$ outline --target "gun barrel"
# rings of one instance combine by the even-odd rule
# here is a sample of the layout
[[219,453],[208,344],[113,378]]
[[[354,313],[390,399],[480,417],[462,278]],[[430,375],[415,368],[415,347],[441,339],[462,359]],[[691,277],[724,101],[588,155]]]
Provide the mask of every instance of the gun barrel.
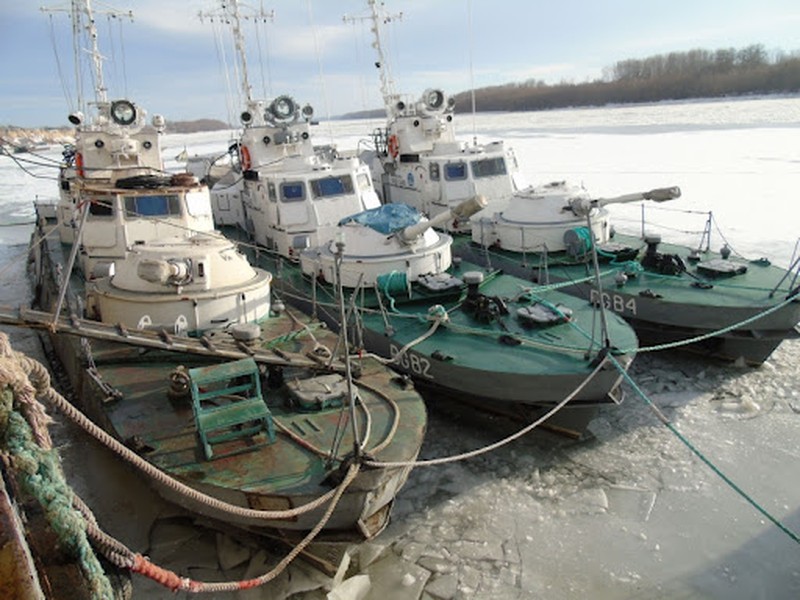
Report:
[[595,199],[591,201],[594,206],[600,207],[610,204],[634,202],[644,200],[651,200],[657,202],[662,202],[674,199],[679,198],[681,194],[681,189],[677,186],[663,188],[657,188],[649,191],[632,193],[609,198],[603,198]]
[[657,202],[662,202],[678,198],[681,194],[681,189],[677,186],[663,188],[658,188],[644,192],[631,193],[609,198],[601,198],[591,199],[584,197],[577,197],[570,199],[568,208],[572,210],[576,215],[583,216],[588,215],[593,208],[599,208],[611,204],[625,203],[646,200],[651,200]]
[[442,224],[455,217],[462,219],[466,219],[487,206],[487,202],[484,196],[478,195],[461,202],[460,204],[453,208],[438,214],[432,218],[407,227],[400,232],[402,239],[408,242],[412,241],[428,229]]

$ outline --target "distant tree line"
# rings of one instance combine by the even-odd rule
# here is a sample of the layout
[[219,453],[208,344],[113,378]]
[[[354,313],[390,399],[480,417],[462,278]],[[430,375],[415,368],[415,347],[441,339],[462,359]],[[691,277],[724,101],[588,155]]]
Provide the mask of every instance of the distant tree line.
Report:
[[[552,86],[536,80],[477,89],[475,93],[477,111],[517,111],[538,110],[574,106],[594,106],[612,103],[633,103],[706,97],[718,97],[754,94],[791,93],[800,91],[800,51],[789,54],[777,52],[772,58],[762,45],[755,44],[741,49],[727,48],[712,50],[695,49],[688,51],[657,55],[642,59],[629,59],[620,61],[604,70],[603,79],[577,84],[564,82]],[[461,92],[455,96],[457,105],[462,111],[471,104],[471,92]]]
[[181,121],[167,122],[167,131],[171,133],[192,133],[204,131],[213,131],[231,129],[230,125],[222,121],[214,119],[199,119],[190,121]]

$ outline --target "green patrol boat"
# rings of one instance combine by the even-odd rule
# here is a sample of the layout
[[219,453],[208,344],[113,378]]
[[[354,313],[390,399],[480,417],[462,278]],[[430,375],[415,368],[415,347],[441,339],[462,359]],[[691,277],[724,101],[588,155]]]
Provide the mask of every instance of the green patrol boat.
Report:
[[[432,389],[490,410],[537,416],[559,409],[548,421],[550,425],[580,434],[601,404],[621,401],[621,373],[603,358],[610,352],[627,368],[639,347],[634,331],[616,314],[603,314],[588,302],[556,291],[546,290],[500,271],[451,257],[452,237],[432,229],[444,219],[454,218],[453,210],[428,221],[412,206],[389,204],[341,219],[333,242],[301,251],[297,262],[259,248],[257,261],[276,272],[276,290],[287,302],[335,327],[346,321],[352,343],[391,362],[392,367],[410,377],[424,389]],[[462,204],[455,210],[463,217],[484,205],[477,198]],[[340,286],[349,299],[347,313],[341,315],[335,300]]]
[[[634,326],[643,345],[685,349],[713,358],[759,365],[765,361],[782,340],[797,337],[800,318],[800,258],[788,269],[780,268],[764,258],[750,260],[733,254],[726,244],[718,251],[711,249],[712,214],[708,218],[697,248],[664,243],[659,234],[646,232],[639,236],[615,234],[606,205],[625,202],[670,200],[681,195],[676,187],[609,198],[592,198],[583,188],[557,182],[516,193],[504,209],[472,221],[471,241],[463,235],[454,246],[454,252],[465,259],[512,273],[541,285],[555,284],[563,291],[591,301],[624,317]],[[593,245],[600,264],[600,278],[594,277]],[[656,226],[652,223],[645,223],[643,230]]]

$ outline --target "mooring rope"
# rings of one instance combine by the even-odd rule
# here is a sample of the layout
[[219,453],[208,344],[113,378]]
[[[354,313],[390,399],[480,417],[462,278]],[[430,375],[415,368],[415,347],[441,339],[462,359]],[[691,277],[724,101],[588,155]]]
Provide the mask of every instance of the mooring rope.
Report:
[[735,483],[714,464],[672,424],[645,393],[635,382],[627,371],[613,356],[608,356],[609,360],[641,399],[652,409],[660,421],[694,454],[718,476],[733,490],[761,514],[776,526],[792,540],[800,544],[800,537],[754,500],[751,496]]
[[291,562],[313,541],[328,521],[342,496],[347,488],[356,477],[361,466],[355,463],[350,466],[344,479],[337,489],[335,494],[324,515],[314,528],[270,571],[258,577],[247,580],[220,582],[203,582],[181,577],[173,572],[159,567],[140,554],[136,553],[132,571],[148,577],[173,591],[184,591],[194,593],[228,592],[251,589],[261,586],[273,580],[288,567]]
[[465,453],[433,459],[410,461],[387,462],[368,460],[362,461],[365,466],[385,468],[430,466],[450,463],[468,459],[490,452],[506,445],[530,432],[561,410],[565,405],[577,396],[605,365],[608,359],[608,354],[595,368],[574,390],[535,421],[516,432],[496,442]]
[[721,335],[725,334],[754,322],[779,310],[791,303],[799,301],[797,296],[790,296],[778,304],[771,307],[748,318],[720,329],[716,330],[690,338],[646,347],[640,347],[637,349],[627,349],[619,351],[622,353],[636,352],[641,353],[658,351],[676,348],[696,343]]
[[142,458],[99,427],[50,386],[48,372],[39,362],[21,354],[20,361],[30,363],[30,374],[35,374],[43,383],[36,386],[43,391],[39,394],[58,408],[60,412],[102,444],[150,477],[184,497],[213,509],[238,517],[262,520],[289,520],[316,509],[328,502],[336,495],[336,489],[331,490],[316,499],[305,504],[288,510],[261,510],[245,508],[225,502],[193,488],[175,479]]
[[[346,490],[358,475],[361,465],[354,463],[350,465],[340,485],[329,494],[330,500],[322,517],[300,542],[270,571],[258,577],[246,580],[222,582],[202,582],[180,576],[151,562],[102,530],[88,507],[68,486],[60,469],[59,458],[53,449],[46,427],[50,420],[36,399],[36,395],[47,397],[62,409],[62,397],[51,389],[48,371],[37,361],[11,349],[7,334],[0,332],[0,384],[12,392],[0,394],[0,439],[10,448],[14,458],[13,465],[26,489],[40,501],[51,525],[65,545],[75,550],[92,589],[92,599],[105,600],[114,597],[111,586],[88,542],[89,538],[112,564],[150,578],[174,591],[197,593],[227,592],[255,588],[275,579],[317,536],[326,525]],[[33,423],[29,425],[13,408],[14,400]],[[287,514],[295,511],[252,511],[263,514],[270,512]],[[318,505],[319,500],[304,506]]]
[[9,344],[7,334],[0,332],[0,386],[6,389],[0,395],[0,442],[9,451],[17,479],[23,489],[37,500],[43,509],[46,520],[64,547],[77,557],[79,566],[87,579],[92,599],[103,600],[114,597],[112,587],[90,545],[87,536],[87,525],[79,512],[73,508],[74,494],[65,479],[57,452],[53,448],[47,428],[50,419],[36,400],[36,390],[18,357]]

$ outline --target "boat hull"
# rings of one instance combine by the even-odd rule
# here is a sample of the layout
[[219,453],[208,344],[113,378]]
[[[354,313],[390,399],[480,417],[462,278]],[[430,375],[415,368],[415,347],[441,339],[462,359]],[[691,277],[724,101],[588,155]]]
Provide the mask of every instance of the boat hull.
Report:
[[[448,306],[458,304],[457,297],[405,303],[398,299],[393,311],[364,306],[358,312],[358,325],[348,329],[351,342],[392,362],[391,367],[414,380],[421,389],[431,389],[489,410],[510,411],[516,405],[528,406],[527,415],[544,414],[575,392],[574,397],[552,421],[563,420],[574,424],[565,428],[582,431],[599,406],[620,402],[623,397],[620,387],[623,377],[619,370],[609,362],[605,363],[589,382],[581,387],[594,370],[598,354],[597,345],[590,351],[588,338],[560,338],[565,329],[504,329],[504,324],[489,326],[456,311],[450,313],[451,322],[444,322],[427,338],[434,324],[422,317],[430,305],[449,300]],[[341,318],[330,288],[303,275],[299,266],[262,254],[261,266],[278,272],[275,290],[287,302],[327,323],[332,328],[338,328]],[[636,353],[637,341],[631,329],[617,316],[611,315],[613,352],[623,368],[627,369]],[[516,278],[500,276],[489,284],[492,293],[505,298],[517,291],[522,282]],[[567,300],[574,307],[576,320],[585,324],[591,321],[593,309],[590,305],[561,294],[548,296]],[[469,265],[461,264],[461,272],[470,269]],[[513,341],[516,336],[526,341],[520,343]],[[364,294],[358,292],[355,301]]]
[[[277,442],[260,444],[261,439],[227,442],[219,447],[219,458],[203,460],[190,401],[168,398],[169,375],[177,365],[203,365],[215,362],[179,353],[150,353],[115,342],[93,341],[87,345],[80,337],[59,333],[45,336],[63,373],[63,381],[71,388],[73,402],[91,421],[177,481],[214,498],[242,508],[261,510],[288,510],[311,501],[335,488],[344,473],[345,454],[352,452],[353,438],[349,432],[341,441],[342,453],[329,468],[326,460],[307,448],[325,449],[340,414],[338,408],[309,414],[286,409],[285,386],[264,391],[274,418],[295,434],[293,438],[278,434]],[[386,440],[396,418],[402,423],[383,448],[371,455],[377,460],[411,462],[417,457],[426,429],[426,412],[418,393],[375,360],[359,361],[357,389],[371,415],[373,439]],[[324,535],[349,540],[369,539],[381,531],[388,522],[392,501],[407,479],[411,466],[380,469],[363,467],[343,495],[324,529]],[[161,479],[140,472],[162,497],[223,527],[233,527],[270,535],[308,531],[317,525],[328,504],[289,519],[267,519],[236,515],[176,490]],[[40,307],[55,307],[58,292],[54,265],[45,243],[38,237],[39,250],[31,263],[40,270],[33,275]],[[310,351],[316,343],[298,333],[298,321],[287,318],[265,321],[263,336],[272,340],[286,338],[293,352]],[[335,345],[336,337],[320,329],[314,338]]]
[[[783,302],[793,293],[786,282],[773,294],[785,271],[776,267],[756,261],[747,264],[747,272],[733,277],[706,280],[710,287],[696,285],[701,279],[695,273],[670,276],[644,271],[620,284],[614,278],[623,267],[601,263],[601,290],[597,286],[587,264],[566,264],[563,255],[551,256],[546,271],[538,254],[528,253],[524,261],[520,254],[494,249],[488,251],[461,238],[454,246],[454,253],[462,258],[498,268],[533,282],[556,284],[563,291],[598,304],[626,319],[635,329],[644,347],[667,345],[715,359],[730,361],[740,360],[755,366],[762,364],[783,340],[798,337],[797,325],[800,320],[800,301]],[[689,248],[662,245],[662,251],[688,256]],[[638,239],[618,235],[614,240],[641,245]],[[713,253],[704,253],[701,260],[715,259]],[[691,343],[681,343],[699,337],[704,338]],[[686,260],[691,272],[693,264]]]

